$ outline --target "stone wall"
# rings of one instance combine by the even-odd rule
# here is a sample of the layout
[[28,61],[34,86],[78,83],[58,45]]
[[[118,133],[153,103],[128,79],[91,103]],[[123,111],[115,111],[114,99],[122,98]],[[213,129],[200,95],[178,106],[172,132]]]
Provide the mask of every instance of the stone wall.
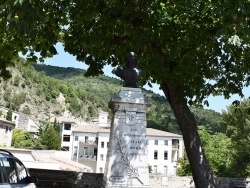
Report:
[[150,182],[151,188],[194,188],[194,183],[192,178],[190,177],[186,177],[170,176],[152,175],[150,175]]
[[[36,182],[37,187],[44,187],[77,188],[103,188],[103,174],[91,173],[85,173],[70,171],[53,170],[35,169],[29,169],[30,173],[32,177],[36,177],[38,179],[37,184]],[[194,183],[191,177],[166,176],[160,175],[150,175],[150,180],[151,188],[195,188]],[[250,188],[250,178],[244,179],[246,178],[218,178],[218,188]]]
[[19,113],[19,117],[17,127],[25,130],[30,131],[28,130],[29,128],[28,126],[29,122],[29,116],[25,114],[21,113]]
[[84,173],[72,171],[53,170],[37,169],[29,169],[29,174],[30,172],[31,177],[37,178],[36,186],[39,188],[57,187],[60,188],[102,188],[102,184],[103,174],[91,173]]
[[[192,177],[187,177],[171,176],[155,175],[151,175],[150,178],[151,188],[195,188],[194,182]],[[218,188],[250,188],[250,178],[217,178]]]

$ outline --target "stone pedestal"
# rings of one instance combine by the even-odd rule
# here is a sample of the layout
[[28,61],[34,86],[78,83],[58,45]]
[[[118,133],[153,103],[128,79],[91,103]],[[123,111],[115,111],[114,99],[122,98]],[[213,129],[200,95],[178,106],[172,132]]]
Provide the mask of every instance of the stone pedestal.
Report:
[[113,112],[113,121],[111,126],[110,139],[108,153],[104,175],[105,188],[141,188],[150,187],[149,180],[148,157],[148,141],[146,137],[146,114],[147,106],[152,103],[144,97],[142,93],[140,88],[133,88],[123,87],[118,95],[116,95],[110,100],[109,106]]

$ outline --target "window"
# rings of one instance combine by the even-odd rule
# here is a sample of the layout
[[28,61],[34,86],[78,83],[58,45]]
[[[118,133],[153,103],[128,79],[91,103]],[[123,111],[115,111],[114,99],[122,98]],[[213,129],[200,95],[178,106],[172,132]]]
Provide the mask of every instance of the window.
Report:
[[109,142],[107,142],[107,149],[109,145]]
[[74,156],[77,156],[77,150],[78,150],[77,146],[74,146]]
[[168,140],[164,140],[164,145],[168,145]]
[[154,165],[152,169],[152,174],[157,174],[157,165]]
[[177,139],[173,139],[172,142],[172,147],[175,148],[179,148],[179,140]]
[[168,152],[166,151],[164,151],[164,160],[168,160]]
[[70,135],[63,135],[63,141],[66,142],[70,142]]
[[71,124],[64,124],[64,130],[71,130]]
[[101,142],[101,148],[104,148],[104,142]]
[[85,143],[88,143],[88,136],[85,136]]
[[94,148],[94,155],[96,158],[97,154],[97,148]]
[[103,161],[104,159],[104,155],[102,154],[100,154],[100,160]]
[[78,141],[79,137],[77,136],[75,136],[75,141]]
[[158,140],[154,140],[154,145],[158,145]]
[[[0,184],[6,182],[4,174],[3,173],[3,177],[0,176]],[[1,159],[0,160],[0,169],[3,171],[4,170],[3,165],[3,163]],[[1,127],[1,126],[0,125],[0,127]],[[3,180],[3,178],[4,178],[4,179]]]
[[8,126],[5,126],[5,133],[9,132],[8,131]]
[[177,175],[177,166],[174,166],[174,175]]
[[156,159],[157,161],[158,157],[158,151],[155,150],[154,153],[154,159]]
[[4,178],[7,182],[8,183],[17,183],[18,179],[17,180],[17,175],[13,159],[9,158],[2,158],[2,160],[4,167],[3,172],[4,170]]
[[88,155],[88,147],[84,147],[83,151],[83,155]]
[[11,127],[7,126],[5,126],[5,133],[8,133],[8,131],[11,131]]
[[103,168],[101,166],[99,169],[100,174],[101,173],[103,173]]
[[164,166],[164,174],[167,175],[168,173],[168,167],[166,166]]
[[28,176],[27,172],[24,166],[20,161],[16,160],[15,161],[17,169],[17,173],[19,178],[19,180],[21,180]]

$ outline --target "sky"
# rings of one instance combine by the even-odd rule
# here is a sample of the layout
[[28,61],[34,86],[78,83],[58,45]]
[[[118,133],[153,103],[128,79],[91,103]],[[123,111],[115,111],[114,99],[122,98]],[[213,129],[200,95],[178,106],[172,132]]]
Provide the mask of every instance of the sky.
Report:
[[[52,58],[49,58],[45,60],[45,64],[54,66],[63,67],[72,67],[76,68],[85,69],[85,71],[88,67],[88,66],[81,62],[77,61],[75,57],[66,52],[64,52],[63,46],[59,44],[55,46],[58,52],[58,55],[56,55]],[[211,109],[217,112],[222,112],[222,110],[227,110],[227,106],[231,105],[233,101],[237,100],[242,101],[238,95],[233,95],[230,99],[226,100],[223,96],[219,96],[215,97],[211,96],[208,98],[209,106],[209,107],[204,106],[205,109]],[[114,67],[109,66],[105,66],[103,71],[105,75],[109,76],[110,77],[119,78],[112,74],[111,72],[113,68]],[[158,85],[154,84],[152,89],[151,87],[145,86],[143,88],[152,90],[156,93],[158,93],[162,95],[164,95],[162,91],[160,90]],[[243,94],[244,94],[246,98],[250,96],[250,87],[243,89]]]

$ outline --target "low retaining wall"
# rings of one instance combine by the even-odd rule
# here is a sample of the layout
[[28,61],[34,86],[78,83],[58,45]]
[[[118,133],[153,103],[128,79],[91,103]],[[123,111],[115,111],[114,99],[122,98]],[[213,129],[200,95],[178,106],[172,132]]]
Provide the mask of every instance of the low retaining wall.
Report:
[[[172,176],[152,175],[150,177],[151,188],[195,188],[194,182],[192,177],[188,177]],[[217,178],[218,188],[250,188],[250,178],[226,178],[222,177],[224,178]]]
[[103,176],[103,174],[91,173],[86,173],[71,171],[54,170],[36,169],[31,169],[30,167],[29,172],[31,176],[37,178],[36,186],[39,188],[57,187],[58,188],[101,188]]
[[[44,187],[45,188],[49,187],[68,188],[103,188],[103,174],[93,173],[86,173],[70,171],[53,170],[35,169],[28,169],[32,177],[36,177],[38,180],[36,184],[40,188]],[[159,175],[150,175],[150,180],[151,188],[195,188],[194,183],[192,177],[167,176]],[[250,188],[250,178],[244,179],[246,178],[218,178],[218,188]]]

